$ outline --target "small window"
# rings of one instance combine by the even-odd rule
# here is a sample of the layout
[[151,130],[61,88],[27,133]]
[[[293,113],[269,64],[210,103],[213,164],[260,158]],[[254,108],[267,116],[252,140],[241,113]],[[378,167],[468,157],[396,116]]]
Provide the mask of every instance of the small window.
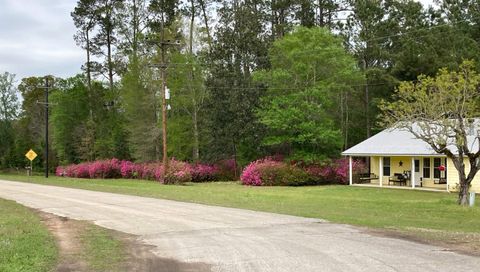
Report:
[[415,165],[414,170],[417,174],[418,173],[420,172],[420,160],[414,160],[414,167]]
[[434,158],[434,165],[433,163],[434,171],[434,178],[438,179],[438,178],[442,177],[440,176],[440,172],[439,168],[441,164],[441,158]]
[[430,165],[431,161],[430,158],[424,158],[423,161],[423,178],[430,178],[430,169],[431,171]]
[[390,176],[390,157],[384,157],[383,160],[383,175],[386,176]]

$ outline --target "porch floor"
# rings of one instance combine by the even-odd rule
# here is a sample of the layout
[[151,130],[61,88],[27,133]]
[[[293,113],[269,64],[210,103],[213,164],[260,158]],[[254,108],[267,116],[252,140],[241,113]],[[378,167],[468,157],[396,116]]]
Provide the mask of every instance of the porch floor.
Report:
[[415,190],[427,191],[438,192],[448,192],[446,186],[443,186],[443,188],[435,187],[415,187],[415,189],[414,189],[410,186],[402,186],[390,185],[386,185],[380,186],[379,184],[373,183],[361,183],[359,184],[352,184],[352,186],[364,187],[377,188],[392,188],[396,189]]

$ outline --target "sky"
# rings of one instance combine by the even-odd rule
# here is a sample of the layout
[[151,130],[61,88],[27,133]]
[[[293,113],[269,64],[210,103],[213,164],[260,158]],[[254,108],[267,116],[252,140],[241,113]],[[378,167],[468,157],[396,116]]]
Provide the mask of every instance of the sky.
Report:
[[[23,77],[51,75],[62,77],[72,76],[80,72],[80,68],[85,60],[85,52],[74,43],[73,36],[76,30],[70,15],[76,4],[77,0],[0,0],[0,74],[6,71],[16,75],[17,82]],[[418,0],[427,5],[432,4],[433,0]]]

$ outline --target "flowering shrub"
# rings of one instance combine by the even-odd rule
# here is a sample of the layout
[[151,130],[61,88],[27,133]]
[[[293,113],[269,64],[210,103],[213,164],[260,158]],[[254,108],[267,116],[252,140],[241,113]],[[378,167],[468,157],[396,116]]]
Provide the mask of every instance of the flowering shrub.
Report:
[[198,182],[213,181],[218,180],[220,173],[220,169],[219,167],[215,165],[201,164],[197,163],[191,167],[191,172],[192,182]]
[[134,178],[138,175],[136,171],[135,165],[133,162],[127,161],[121,161],[120,164],[120,171],[122,178]]
[[[80,178],[119,178],[153,180],[167,184],[181,184],[185,182],[201,182],[225,179],[233,180],[236,165],[234,160],[225,160],[216,165],[202,164],[191,164],[173,159],[169,163],[168,171],[164,174],[164,166],[158,163],[134,163],[130,161],[121,161],[115,158],[110,160],[102,160],[56,167],[56,176],[62,176]],[[322,165],[311,165],[307,166],[283,162],[281,157],[267,157],[250,163],[243,171],[240,178],[244,185],[260,186],[264,185],[269,186],[286,185],[293,186],[331,183],[346,184],[348,180],[348,159],[341,159]],[[353,167],[354,173],[360,173],[366,168],[362,161],[353,161]]]
[[[180,184],[191,181],[192,179],[191,171],[191,167],[190,164],[172,159],[169,163],[169,165],[168,170],[163,179],[163,181],[160,179],[156,179],[166,184]],[[163,172],[163,167],[161,167],[161,168]]]
[[[317,165],[310,165],[305,168],[306,171],[312,178],[316,183],[327,183],[346,184],[348,183],[349,169],[349,162],[347,158],[342,158],[321,166]],[[354,160],[352,163],[352,167],[354,174],[360,173],[365,171],[366,167],[362,161],[358,160]]]
[[64,167],[60,166],[59,165],[56,169],[55,174],[57,176],[63,176],[65,175],[65,171]]
[[223,160],[219,161],[215,164],[217,167],[219,171],[218,176],[218,180],[237,180],[238,177],[237,174],[239,172],[239,168],[237,164],[235,159],[225,159],[227,160]]
[[[177,161],[173,159],[169,162],[168,172],[164,174],[164,168],[161,164],[155,163],[141,163],[137,164],[129,161],[120,161],[117,159],[102,160],[69,165],[64,167],[60,166],[56,168],[56,176],[62,176],[80,178],[104,178],[108,179],[113,178],[142,179],[158,181],[167,184],[177,184],[192,181],[212,181],[216,179],[217,167],[200,164],[193,166],[185,162]],[[196,174],[194,179],[192,173]]]
[[244,185],[248,185],[259,186],[264,185],[269,186],[288,185],[293,186],[310,184],[310,176],[302,169],[294,165],[290,165],[284,162],[274,160],[268,157],[263,159],[252,162],[242,171],[241,180]]
[[262,185],[261,175],[257,165],[259,165],[264,161],[262,160],[256,160],[258,161],[251,162],[243,171],[240,178],[241,182],[245,185],[260,186]]

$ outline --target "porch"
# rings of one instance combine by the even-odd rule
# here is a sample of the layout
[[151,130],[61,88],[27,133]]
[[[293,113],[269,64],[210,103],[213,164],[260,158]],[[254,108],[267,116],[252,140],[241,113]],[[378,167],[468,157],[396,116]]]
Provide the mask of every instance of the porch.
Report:
[[353,161],[354,157],[350,156],[349,159],[349,181],[350,185],[356,185],[401,188],[420,188],[438,190],[448,190],[447,169],[447,161],[446,157],[438,156],[371,156],[365,157],[367,162],[367,172],[363,173],[354,173],[353,168]]
[[[445,187],[445,186],[435,188],[431,187],[416,187],[414,188],[407,186],[387,185],[381,187],[384,188],[398,189],[411,190],[419,190],[423,191],[440,192],[448,192]],[[378,188],[379,186],[379,184],[370,183],[366,183],[356,184],[355,183],[351,185],[354,186],[359,187]]]

